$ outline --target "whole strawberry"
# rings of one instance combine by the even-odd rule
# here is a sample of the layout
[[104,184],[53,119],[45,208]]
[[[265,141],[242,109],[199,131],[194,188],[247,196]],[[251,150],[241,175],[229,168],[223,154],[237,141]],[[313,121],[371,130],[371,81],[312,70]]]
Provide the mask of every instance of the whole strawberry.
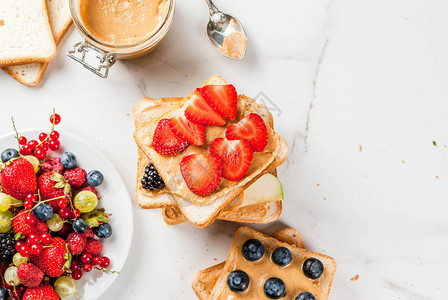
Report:
[[[64,177],[64,176],[55,171],[47,172],[42,174],[38,179],[38,187],[39,187],[42,200],[46,200],[64,196],[70,197],[71,188]],[[59,210],[58,205],[61,199],[57,199],[47,202],[52,206],[55,211]]]
[[[48,228],[45,222],[39,220],[39,219],[35,218],[33,214],[32,213],[28,211],[22,210],[16,216],[13,220],[13,229],[15,233],[19,233],[19,232],[23,235],[21,236],[27,237],[31,234],[41,235],[48,232]],[[30,225],[26,223],[26,218],[29,216],[35,219],[35,223],[32,225]]]
[[27,160],[23,158],[17,158],[19,159],[11,160],[5,164],[0,174],[0,182],[5,192],[9,195],[15,198],[23,201],[28,194],[34,194],[37,189],[36,174],[35,176],[33,165]]
[[77,255],[81,254],[84,250],[86,246],[87,242],[87,237],[83,234],[79,234],[75,232],[73,232],[68,235],[66,242],[68,243],[68,247],[72,255]]
[[21,264],[20,264],[17,270],[17,274],[19,279],[21,283],[27,287],[32,287],[30,288],[36,287],[41,283],[44,275],[42,271],[33,264],[31,263],[23,263]]
[[47,275],[51,277],[57,277],[63,274],[64,272],[70,265],[66,266],[68,255],[65,241],[58,237],[53,238],[50,246],[42,249],[42,252],[38,255],[30,255],[30,260],[41,270]]
[[22,300],[58,300],[60,299],[58,295],[55,290],[51,287],[51,285],[45,283],[43,284],[42,284],[37,287],[32,288],[28,288],[23,295]]
[[64,176],[67,181],[70,185],[72,187],[75,189],[80,189],[86,180],[86,178],[87,174],[85,170],[80,168],[76,168],[72,169],[69,169],[64,172]]

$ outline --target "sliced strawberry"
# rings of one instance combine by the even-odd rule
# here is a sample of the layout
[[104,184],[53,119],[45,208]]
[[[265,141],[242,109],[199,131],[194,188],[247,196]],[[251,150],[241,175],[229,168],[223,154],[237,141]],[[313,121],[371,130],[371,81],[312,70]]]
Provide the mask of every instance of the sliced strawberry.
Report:
[[188,147],[189,143],[176,135],[171,131],[170,126],[170,119],[161,119],[158,124],[155,130],[153,138],[152,145],[155,151],[162,155],[170,155],[168,156],[176,155],[184,151]]
[[191,98],[188,106],[185,112],[186,118],[195,123],[207,125],[215,125],[222,126],[226,124],[226,121],[224,117],[213,109],[204,99],[197,89],[193,94]]
[[225,135],[228,140],[247,140],[253,148],[254,152],[258,152],[264,150],[267,144],[267,129],[265,124],[262,118],[257,114],[251,113],[237,123],[230,126],[226,129]]
[[203,125],[194,123],[190,121],[183,115],[175,117],[170,119],[170,127],[173,133],[184,140],[196,146],[200,146],[204,144],[205,134],[205,126]]
[[236,90],[234,86],[229,84],[230,85],[207,85],[200,89],[201,93],[205,100],[211,107],[222,115],[232,120],[234,120],[236,116],[237,104],[237,94]]
[[211,154],[218,155],[221,159],[223,164],[223,168],[222,177],[232,181],[237,181],[245,175],[249,169],[253,156],[253,151],[248,141],[244,140],[236,140],[230,141],[226,139],[222,138],[216,138],[212,143],[209,150]]
[[195,154],[189,155],[183,158],[180,164],[180,169],[183,177],[187,185],[191,191],[201,196],[205,196],[213,192],[219,186],[222,170],[222,163],[219,157],[207,153],[205,154]]

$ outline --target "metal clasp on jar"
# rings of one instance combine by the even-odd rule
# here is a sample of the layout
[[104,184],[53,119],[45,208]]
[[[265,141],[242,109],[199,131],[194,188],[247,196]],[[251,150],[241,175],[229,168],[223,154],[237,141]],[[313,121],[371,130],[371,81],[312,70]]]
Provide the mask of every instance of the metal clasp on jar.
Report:
[[[70,50],[66,53],[69,57],[83,65],[87,69],[99,76],[103,78],[107,78],[110,67],[116,62],[116,58],[114,54],[108,53],[101,50],[84,41],[78,43],[74,45],[73,50]],[[86,61],[87,56],[86,54],[91,50],[97,54],[96,57],[99,61],[99,65],[95,66],[91,64]]]

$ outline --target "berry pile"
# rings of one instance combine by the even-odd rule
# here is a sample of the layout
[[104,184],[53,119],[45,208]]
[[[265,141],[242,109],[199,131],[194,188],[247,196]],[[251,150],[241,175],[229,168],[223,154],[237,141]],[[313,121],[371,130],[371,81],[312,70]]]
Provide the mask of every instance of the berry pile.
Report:
[[77,166],[76,155],[67,151],[60,156],[43,161],[47,150],[59,150],[59,134],[54,129],[54,125],[60,124],[60,115],[54,114],[50,117],[53,127],[49,134],[42,133],[39,137],[40,143],[29,141],[24,137],[17,137],[21,146],[20,151],[13,149],[7,149],[1,153],[0,174],[0,261],[0,299],[30,299],[34,300],[68,298],[76,294],[78,287],[77,280],[81,279],[84,273],[95,269],[105,272],[115,272],[110,270],[111,260],[102,254],[103,250],[102,239],[109,238],[112,234],[112,226],[108,223],[111,215],[97,206],[100,198],[96,188],[102,184],[104,179],[103,174],[96,170],[88,172]]
[[145,169],[145,172],[142,179],[141,180],[142,187],[145,189],[152,191],[163,188],[166,185],[156,169],[153,164],[148,164]]

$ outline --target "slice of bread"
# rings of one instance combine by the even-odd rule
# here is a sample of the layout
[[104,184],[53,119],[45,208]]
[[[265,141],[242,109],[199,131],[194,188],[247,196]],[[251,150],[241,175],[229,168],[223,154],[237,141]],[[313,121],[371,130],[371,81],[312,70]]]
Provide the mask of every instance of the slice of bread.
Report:
[[[192,287],[196,294],[200,300],[205,300],[210,299],[210,294],[218,279],[221,273],[224,268],[226,261],[221,263],[213,266],[203,270],[199,271],[193,280]],[[293,228],[289,227],[278,231],[271,236],[277,240],[301,248],[305,248],[302,236],[298,231]]]
[[[245,177],[239,181],[230,183],[223,179],[217,190],[207,197],[201,197],[191,192],[186,186],[184,181],[176,174],[171,174],[164,169],[165,164],[174,162],[175,165],[182,157],[196,151],[195,147],[191,146],[183,154],[178,157],[171,158],[162,157],[152,149],[151,144],[153,132],[157,123],[160,118],[169,118],[177,113],[182,113],[183,105],[188,102],[189,97],[185,97],[178,105],[174,105],[170,111],[161,115],[159,119],[154,119],[136,130],[134,137],[138,145],[155,165],[167,185],[170,189],[177,204],[187,221],[199,227],[205,227],[212,223],[221,210],[229,204],[251,184],[261,176],[277,168],[286,158],[288,150],[288,146],[284,140],[268,126],[268,147],[262,152],[255,153],[258,157],[258,163],[253,163]],[[254,100],[244,96],[238,96],[238,103],[237,120],[241,119],[246,115],[253,112],[261,114],[261,109],[266,110],[264,106],[258,105]],[[226,84],[225,80],[219,76],[214,76],[201,85],[214,84]],[[225,129],[221,129],[223,135]],[[212,141],[205,141],[208,144]]]
[[[69,28],[72,22],[72,20],[68,0],[46,0],[46,1],[50,24],[56,45],[58,45]],[[27,86],[36,86],[41,80],[47,67],[47,63],[33,63],[29,64],[3,67],[4,70],[20,83]]]
[[[226,262],[210,294],[210,299],[240,299],[244,298],[257,299],[261,299],[265,297],[263,286],[268,278],[273,277],[279,278],[284,281],[286,288],[286,293],[285,298],[289,299],[293,299],[300,293],[306,291],[310,292],[318,299],[328,299],[332,283],[336,270],[336,262],[330,257],[322,254],[311,252],[288,243],[282,242],[272,237],[267,236],[248,227],[240,227],[236,233]],[[246,291],[240,294],[232,292],[227,285],[227,279],[230,273],[237,269],[246,272],[251,283]],[[242,248],[244,243],[251,239],[256,239],[262,243],[264,247],[264,254],[261,259],[251,262],[245,259],[242,254]],[[323,274],[319,277],[312,280],[305,275],[302,269],[305,261],[311,258],[318,259],[324,266]],[[279,247],[286,247],[292,253],[292,260],[287,266],[283,267],[279,266],[272,262],[271,258],[272,252]]]
[[48,16],[46,3],[45,0],[0,0],[0,67],[5,66],[15,65],[38,62],[45,63],[49,62],[56,54],[56,46],[51,29]]

